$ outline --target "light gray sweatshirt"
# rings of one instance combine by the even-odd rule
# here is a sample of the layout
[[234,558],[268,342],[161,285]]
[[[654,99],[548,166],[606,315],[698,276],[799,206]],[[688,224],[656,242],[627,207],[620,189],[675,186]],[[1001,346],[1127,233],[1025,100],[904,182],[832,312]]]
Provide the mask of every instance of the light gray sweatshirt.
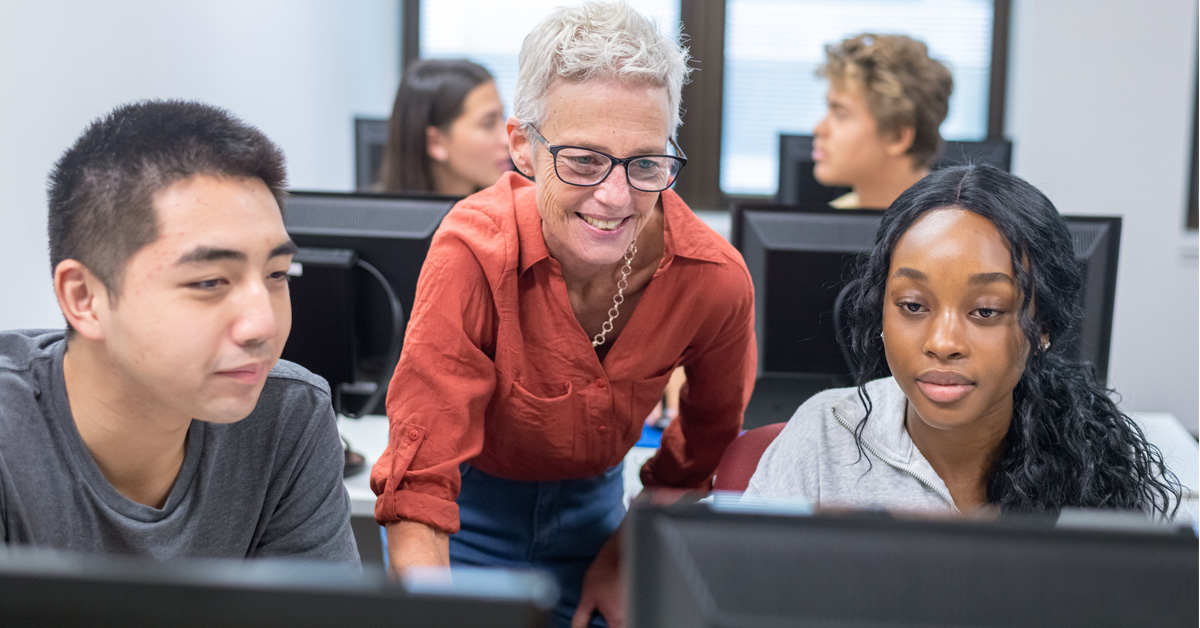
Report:
[[858,508],[949,511],[957,512],[947,487],[912,441],[904,426],[906,398],[892,377],[871,381],[866,387],[874,407],[862,435],[863,451],[861,457],[852,431],[866,412],[855,388],[832,389],[817,394],[801,405],[782,431],[764,453],[745,493],[746,497],[770,500],[807,499],[823,506],[850,506]]

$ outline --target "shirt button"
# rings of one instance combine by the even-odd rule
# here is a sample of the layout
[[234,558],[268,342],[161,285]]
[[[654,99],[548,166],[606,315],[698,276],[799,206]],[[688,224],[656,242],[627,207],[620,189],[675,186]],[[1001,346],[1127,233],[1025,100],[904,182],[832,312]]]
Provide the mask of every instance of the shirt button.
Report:
[[602,425],[597,428],[597,432],[602,435],[603,435],[607,434],[609,430],[608,426]]
[[598,378],[596,381],[596,386],[601,389],[606,388],[606,382],[602,379]]
[[408,433],[408,438],[413,441],[418,440],[420,435],[417,429],[411,429]]

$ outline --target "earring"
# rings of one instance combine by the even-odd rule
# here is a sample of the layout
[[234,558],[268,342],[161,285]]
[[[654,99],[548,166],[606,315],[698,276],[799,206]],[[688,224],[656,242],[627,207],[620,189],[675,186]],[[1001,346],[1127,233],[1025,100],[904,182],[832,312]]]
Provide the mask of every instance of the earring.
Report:
[[884,340],[884,333],[885,332],[881,331],[879,336],[881,340]]
[[1043,352],[1047,351],[1050,347],[1051,343],[1048,339],[1046,342],[1041,345]]

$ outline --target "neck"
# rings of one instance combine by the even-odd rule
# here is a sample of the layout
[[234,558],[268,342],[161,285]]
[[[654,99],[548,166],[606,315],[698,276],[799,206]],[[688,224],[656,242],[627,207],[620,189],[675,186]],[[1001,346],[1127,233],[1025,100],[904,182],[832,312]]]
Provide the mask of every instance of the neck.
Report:
[[166,417],[150,411],[139,403],[142,397],[129,383],[110,375],[120,372],[99,347],[93,346],[89,341],[76,337],[70,343],[64,358],[64,375],[70,410],[80,436],[101,471],[116,490],[133,501],[160,509],[165,502],[182,466],[190,417]]
[[431,173],[436,193],[455,196],[467,196],[477,191],[476,185],[453,172],[449,167],[440,162],[431,162]]
[[903,192],[925,176],[929,174],[929,170],[925,168],[915,168],[911,159],[906,157],[892,163],[891,167],[887,167],[873,173],[868,180],[856,183],[853,188],[858,197],[860,207],[870,209],[885,209]]
[[986,487],[987,479],[995,463],[1003,452],[1003,444],[1011,422],[1012,407],[1008,407],[1004,420],[977,420],[968,426],[956,429],[934,429],[917,416],[911,404],[907,404],[905,427],[916,446],[948,488],[955,503],[961,511],[977,509],[986,503]]

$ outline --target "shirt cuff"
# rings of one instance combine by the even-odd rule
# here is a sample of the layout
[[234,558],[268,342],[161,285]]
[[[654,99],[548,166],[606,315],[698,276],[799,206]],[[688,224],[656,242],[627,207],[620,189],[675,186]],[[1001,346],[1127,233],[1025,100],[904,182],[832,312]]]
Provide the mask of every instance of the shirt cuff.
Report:
[[411,520],[436,528],[448,534],[453,534],[459,531],[460,526],[458,505],[454,502],[412,490],[401,490],[381,495],[377,498],[375,510],[376,521],[381,525],[401,520]]

